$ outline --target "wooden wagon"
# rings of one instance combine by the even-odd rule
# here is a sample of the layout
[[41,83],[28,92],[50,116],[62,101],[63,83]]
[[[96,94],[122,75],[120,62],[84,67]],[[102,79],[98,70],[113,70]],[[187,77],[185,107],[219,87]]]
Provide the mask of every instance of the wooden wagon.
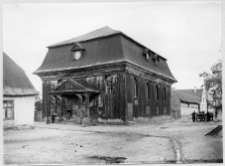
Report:
[[213,113],[209,112],[205,114],[204,112],[201,112],[197,113],[195,118],[197,122],[198,121],[213,121],[213,115],[214,117]]
[[204,112],[200,112],[198,113],[197,113],[195,117],[197,123],[198,120],[199,121],[205,121],[205,113]]

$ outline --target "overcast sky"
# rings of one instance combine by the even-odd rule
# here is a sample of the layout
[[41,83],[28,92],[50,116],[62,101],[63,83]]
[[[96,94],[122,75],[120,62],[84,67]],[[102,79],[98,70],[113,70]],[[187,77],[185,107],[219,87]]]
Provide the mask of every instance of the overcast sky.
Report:
[[13,59],[16,63],[22,67],[37,90],[41,93],[42,89],[41,79],[32,73],[41,65],[48,50],[47,46],[78,36],[102,27],[107,26],[113,29],[121,31],[132,38],[146,46],[167,59],[170,68],[174,76],[179,82],[172,85],[177,89],[184,89],[197,87],[199,89],[203,81],[198,74],[204,71],[209,71],[211,66],[221,58],[221,53],[219,52],[221,45],[221,3],[140,3],[110,4],[69,4],[49,5],[3,5],[3,51]]

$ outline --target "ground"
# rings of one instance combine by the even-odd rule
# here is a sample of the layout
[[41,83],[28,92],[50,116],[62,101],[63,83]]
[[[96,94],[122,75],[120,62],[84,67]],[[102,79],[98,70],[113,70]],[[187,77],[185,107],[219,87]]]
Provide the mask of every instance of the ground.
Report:
[[223,162],[222,132],[215,136],[206,136],[204,135],[222,123],[221,120],[210,122],[202,122],[192,123],[190,117],[186,116],[176,120],[170,118],[166,118],[160,121],[145,124],[141,123],[135,123],[127,126],[119,125],[103,125],[89,126],[70,124],[47,124],[43,122],[35,122],[34,127],[22,127],[4,130],[4,160],[5,164],[96,164],[119,163],[145,164],[148,163],[202,163],[209,162],[214,163]]

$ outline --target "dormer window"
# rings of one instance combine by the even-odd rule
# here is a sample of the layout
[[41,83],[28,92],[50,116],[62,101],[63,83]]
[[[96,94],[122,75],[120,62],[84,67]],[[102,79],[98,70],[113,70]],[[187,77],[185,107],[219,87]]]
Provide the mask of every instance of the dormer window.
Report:
[[146,57],[147,61],[149,58],[149,54],[147,52]]
[[145,48],[143,53],[147,60],[149,59],[150,55],[149,56],[149,51],[146,47],[146,50]]
[[159,55],[154,53],[152,57],[152,59],[156,65],[158,63],[160,59]]
[[78,60],[81,58],[82,54],[82,53],[84,50],[84,49],[80,43],[75,43],[71,50],[73,53],[73,59]]

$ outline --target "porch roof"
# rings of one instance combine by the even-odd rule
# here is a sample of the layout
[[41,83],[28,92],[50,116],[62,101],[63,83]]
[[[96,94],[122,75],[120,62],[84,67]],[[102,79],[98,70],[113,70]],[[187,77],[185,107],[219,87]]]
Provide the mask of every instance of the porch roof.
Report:
[[70,79],[68,80],[58,87],[53,91],[49,92],[49,94],[56,94],[71,95],[75,93],[79,94],[86,93],[100,93],[99,90],[86,82],[82,80],[76,80]]

